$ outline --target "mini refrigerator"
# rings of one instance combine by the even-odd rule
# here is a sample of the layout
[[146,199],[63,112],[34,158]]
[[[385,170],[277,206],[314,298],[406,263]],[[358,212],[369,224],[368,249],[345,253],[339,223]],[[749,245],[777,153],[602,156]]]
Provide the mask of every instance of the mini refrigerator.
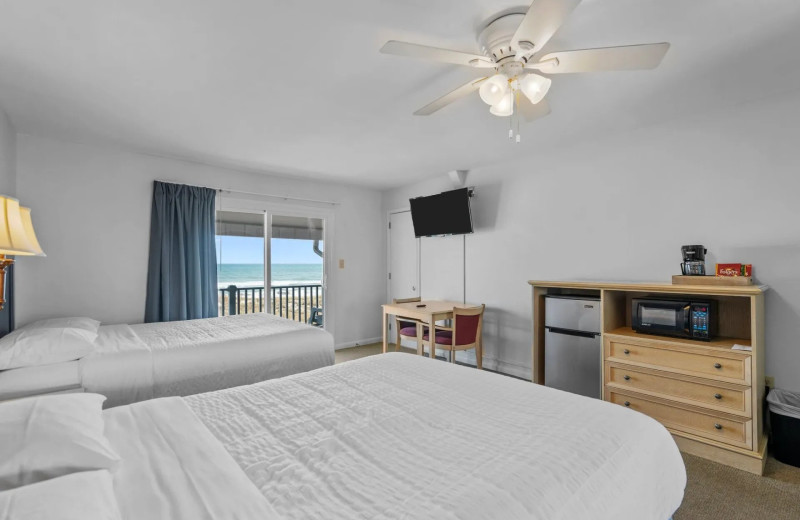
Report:
[[598,297],[549,295],[545,299],[545,386],[599,399],[602,395],[602,341],[600,333],[601,323],[600,301]]

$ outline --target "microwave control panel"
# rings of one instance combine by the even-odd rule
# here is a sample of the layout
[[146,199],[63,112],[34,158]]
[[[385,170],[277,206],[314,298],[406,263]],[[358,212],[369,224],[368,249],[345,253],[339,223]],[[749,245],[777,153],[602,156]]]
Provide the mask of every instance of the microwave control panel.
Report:
[[691,309],[691,317],[692,337],[700,339],[710,339],[710,326],[709,307],[706,305],[694,305]]

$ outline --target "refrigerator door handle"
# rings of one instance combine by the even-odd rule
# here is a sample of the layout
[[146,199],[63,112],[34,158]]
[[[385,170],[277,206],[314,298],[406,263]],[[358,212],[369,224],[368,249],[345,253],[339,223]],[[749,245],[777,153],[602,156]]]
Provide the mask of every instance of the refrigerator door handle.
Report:
[[594,338],[600,335],[599,333],[578,331],[553,327],[544,327],[549,331],[553,333],[588,338]]

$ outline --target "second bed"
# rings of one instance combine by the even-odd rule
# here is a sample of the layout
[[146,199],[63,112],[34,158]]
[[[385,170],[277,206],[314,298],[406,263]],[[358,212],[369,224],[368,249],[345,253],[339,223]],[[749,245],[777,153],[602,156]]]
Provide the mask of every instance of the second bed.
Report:
[[52,392],[80,390],[102,394],[107,397],[106,408],[166,396],[184,396],[254,383],[331,365],[334,361],[334,347],[332,335],[322,329],[264,313],[186,321],[128,325],[106,325],[100,327],[91,353],[76,361],[14,369],[0,372],[0,397],[7,398]]

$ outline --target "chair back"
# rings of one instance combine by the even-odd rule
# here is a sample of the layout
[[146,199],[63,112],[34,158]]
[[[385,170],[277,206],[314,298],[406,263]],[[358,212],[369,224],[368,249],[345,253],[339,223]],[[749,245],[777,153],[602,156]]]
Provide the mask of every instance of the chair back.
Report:
[[460,346],[476,344],[480,339],[482,332],[482,320],[485,308],[485,304],[479,307],[461,308],[454,308],[453,327],[454,331],[453,338],[453,346]]
[[[394,298],[392,302],[395,304],[402,303],[407,303],[420,302],[422,297],[413,297],[411,298]],[[415,327],[417,322],[402,321],[398,320],[398,325],[399,329],[410,327]]]

